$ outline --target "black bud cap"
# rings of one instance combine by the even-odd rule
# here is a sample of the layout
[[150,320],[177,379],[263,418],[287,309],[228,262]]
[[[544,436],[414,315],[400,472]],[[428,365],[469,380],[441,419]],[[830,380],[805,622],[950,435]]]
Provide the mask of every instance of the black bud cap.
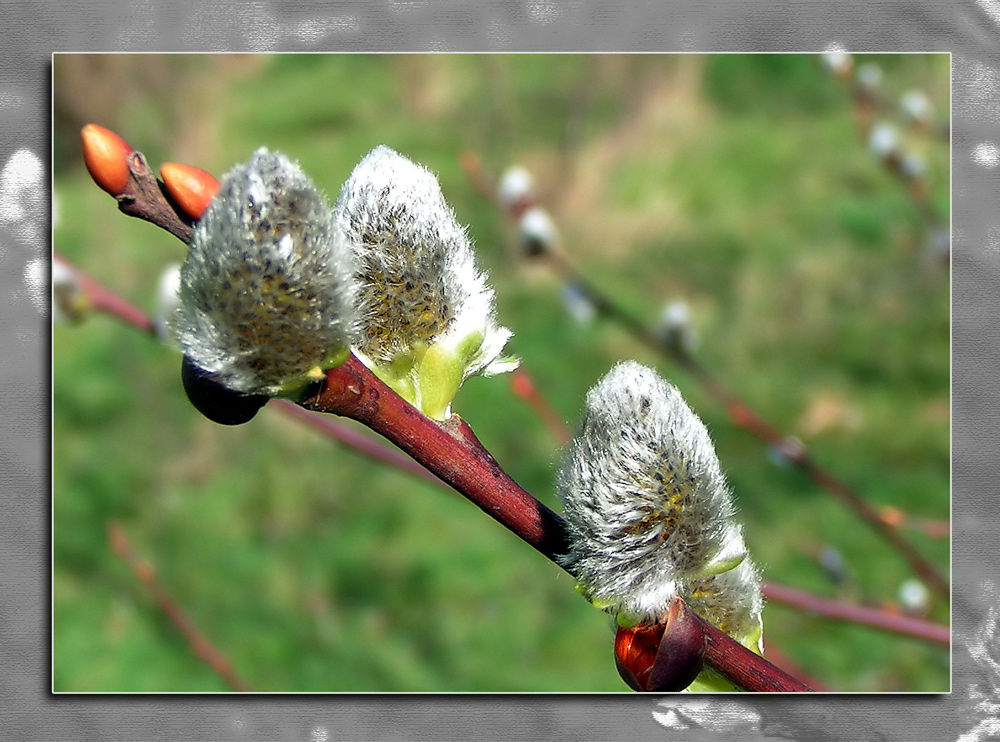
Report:
[[266,395],[244,394],[225,387],[211,374],[196,366],[188,357],[184,356],[182,367],[182,382],[189,400],[196,409],[213,422],[224,425],[238,425],[250,421],[270,398]]

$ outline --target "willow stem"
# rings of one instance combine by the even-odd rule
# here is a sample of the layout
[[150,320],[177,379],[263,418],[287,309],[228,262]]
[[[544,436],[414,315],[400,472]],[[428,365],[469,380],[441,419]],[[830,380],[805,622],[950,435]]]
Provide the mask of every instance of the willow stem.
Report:
[[301,403],[306,409],[337,414],[357,420],[383,436],[549,559],[555,561],[569,550],[568,534],[562,518],[531,495],[511,478],[482,445],[468,424],[455,414],[442,423],[432,420],[401,398],[352,355],[346,363],[328,372],[323,391]]

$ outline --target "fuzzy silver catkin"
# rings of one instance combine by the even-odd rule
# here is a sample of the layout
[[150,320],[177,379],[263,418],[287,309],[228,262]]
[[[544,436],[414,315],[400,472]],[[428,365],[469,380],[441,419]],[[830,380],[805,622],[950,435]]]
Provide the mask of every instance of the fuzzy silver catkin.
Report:
[[[557,480],[572,546],[561,562],[575,575],[582,591],[596,605],[609,609],[629,621],[658,620],[674,595],[685,597],[705,579],[725,569],[713,584],[749,589],[749,597],[734,597],[735,602],[759,613],[759,589],[753,579],[757,574],[747,561],[741,528],[733,518],[734,506],[708,432],[677,390],[648,368],[631,361],[618,364],[588,393],[581,430],[571,443]],[[717,601],[706,587],[701,603],[717,612]],[[732,569],[742,558],[748,564],[735,575]]]
[[347,352],[355,334],[356,318],[353,254],[336,230],[332,210],[307,176],[289,158],[261,147],[246,164],[237,165],[224,176],[219,191],[195,229],[189,253],[181,271],[180,306],[170,322],[179,346],[197,367],[216,375],[222,384],[238,392],[276,395],[301,382],[312,370]]
[[377,364],[391,364],[398,357],[451,336],[461,338],[478,331],[483,338],[481,347],[463,375],[504,369],[491,367],[512,333],[496,324],[493,291],[487,284],[487,276],[476,267],[470,240],[445,200],[436,177],[430,171],[383,145],[372,150],[356,167],[344,186],[335,208],[338,225],[355,251],[360,289],[361,334],[356,346],[361,354]]
[[757,568],[750,559],[746,558],[735,568],[717,575],[680,581],[677,593],[686,600],[691,610],[727,634],[741,641],[748,637],[756,637],[760,626],[760,617],[763,606],[763,598],[760,588],[760,575]]

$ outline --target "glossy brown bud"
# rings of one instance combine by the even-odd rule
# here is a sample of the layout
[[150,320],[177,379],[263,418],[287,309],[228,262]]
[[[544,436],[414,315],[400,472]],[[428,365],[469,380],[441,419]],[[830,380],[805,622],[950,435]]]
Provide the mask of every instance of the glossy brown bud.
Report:
[[646,691],[649,679],[664,630],[663,624],[641,624],[633,627],[619,627],[615,638],[615,652],[617,668],[622,678],[633,690]]
[[85,164],[95,182],[104,190],[114,197],[121,195],[124,191],[130,176],[128,158],[135,150],[118,135],[111,131],[95,124],[87,124],[81,131]]
[[219,182],[210,173],[193,166],[175,163],[164,163],[160,169],[160,173],[169,194],[176,204],[192,219],[199,220],[206,210],[219,189]]
[[637,691],[676,692],[685,689],[696,679],[702,670],[705,651],[705,637],[699,621],[680,599],[674,598],[665,617],[666,623],[644,624],[629,628],[619,628],[616,636],[615,647],[616,663],[621,676],[630,687]]

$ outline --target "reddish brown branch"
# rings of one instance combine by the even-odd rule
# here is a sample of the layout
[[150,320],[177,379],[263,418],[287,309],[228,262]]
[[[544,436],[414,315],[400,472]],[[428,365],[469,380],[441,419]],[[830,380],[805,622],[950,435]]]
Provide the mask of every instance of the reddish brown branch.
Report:
[[769,661],[787,674],[797,679],[816,692],[827,692],[831,691],[824,683],[808,673],[776,646],[773,636],[767,640],[766,652]]
[[[555,561],[568,550],[569,540],[564,521],[513,481],[480,443],[467,423],[454,415],[448,421],[439,423],[426,417],[387,387],[353,355],[345,364],[328,372],[325,389],[302,403],[305,408],[351,417],[380,433],[550,560]],[[720,631],[699,620],[706,637],[705,664],[743,688],[750,691],[803,690],[809,689]],[[665,684],[692,680],[683,671],[672,665],[666,668],[653,667],[652,674]],[[684,625],[690,629],[690,616],[684,616]],[[664,657],[674,657],[675,648]]]
[[270,404],[284,413],[299,420],[327,436],[344,444],[370,458],[436,484],[440,484],[441,480],[411,458],[359,430],[353,428],[351,423],[328,415],[316,414],[286,400],[275,400]]
[[76,284],[76,289],[82,293],[84,301],[84,308],[102,312],[116,317],[139,330],[151,334],[156,334],[155,326],[151,319],[141,310],[122,297],[108,289],[95,279],[80,271],[59,254],[54,252],[53,261],[59,263],[71,273]]
[[[706,644],[705,664],[714,668],[726,667],[725,677],[741,688],[761,692],[805,692],[812,691],[809,687],[765,660],[692,612],[691,614],[701,625],[704,632]],[[690,611],[685,604],[685,610]]]
[[510,477],[481,444],[467,423],[455,414],[446,422],[437,422],[425,416],[390,389],[352,355],[346,363],[328,372],[324,389],[318,395],[301,403],[308,409],[341,415],[359,421],[386,438],[446,483],[452,486],[486,513],[552,560],[568,551],[569,543],[564,522],[559,516],[528,493]]
[[[867,613],[875,609],[859,609],[823,599],[783,586],[769,583],[764,586],[765,595],[773,601],[826,616],[826,603],[831,606],[831,617],[897,632],[940,643],[948,643],[947,627],[908,618],[900,632],[894,620],[900,617],[878,611],[874,621],[869,621]],[[417,463],[410,457],[390,448],[330,416],[310,412],[286,400],[276,400],[271,403],[283,413],[296,418],[327,436],[377,461],[397,468],[437,484],[443,484],[442,480]],[[138,309],[56,254],[55,258],[71,270],[95,308],[105,312],[144,332],[153,333],[153,322]]]
[[843,621],[885,630],[898,634],[949,646],[951,642],[949,627],[908,616],[900,615],[868,607],[845,604],[840,602],[822,598],[784,586],[772,584],[764,584],[763,591],[769,601],[790,606],[825,619]]
[[119,524],[112,522],[106,527],[110,546],[113,553],[125,562],[139,580],[148,590],[157,604],[171,623],[184,637],[193,653],[216,673],[233,689],[240,692],[254,692],[253,687],[240,677],[224,654],[213,646],[176,602],[159,580],[151,564],[137,555],[130,546],[124,531]]
[[[829,601],[786,587],[770,583],[764,586],[764,593],[773,601],[826,616],[828,605],[831,618],[859,623],[940,643],[948,643],[948,628],[910,618],[900,621],[901,617],[870,609],[860,609]],[[272,404],[283,413],[298,419],[329,437],[377,461],[398,468],[416,476],[441,484],[442,480],[417,463],[412,458],[371,439],[330,416],[312,413],[288,401],[276,400]],[[65,265],[73,274],[93,307],[114,316],[141,331],[153,334],[153,322],[138,309],[56,254],[54,258]],[[868,620],[871,614],[875,620]]]
[[154,174],[142,153],[134,151],[128,159],[130,176],[125,189],[116,199],[119,210],[128,215],[148,221],[166,230],[186,244],[190,242],[193,229],[193,222],[185,213],[170,200],[163,184]]

